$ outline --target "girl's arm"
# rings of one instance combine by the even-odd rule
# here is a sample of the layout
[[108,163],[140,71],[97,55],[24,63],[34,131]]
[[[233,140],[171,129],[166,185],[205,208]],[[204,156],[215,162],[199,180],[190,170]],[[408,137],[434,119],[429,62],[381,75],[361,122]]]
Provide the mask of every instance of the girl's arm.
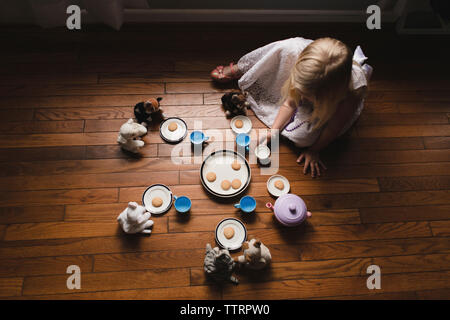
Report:
[[353,95],[351,95],[340,103],[336,111],[327,123],[315,143],[306,150],[301,153],[297,161],[299,164],[303,159],[305,160],[304,171],[305,175],[310,167],[311,171],[311,176],[315,178],[316,174],[320,176],[320,166],[326,169],[325,165],[319,160],[319,152],[325,148],[329,144],[336,139],[346,124],[353,115],[359,103],[359,98]]
[[271,129],[275,129],[282,130],[287,123],[290,119],[292,115],[295,111],[297,107],[294,101],[290,99],[287,99],[281,106],[275,119]]
[[275,130],[281,131],[286,125],[295,111],[297,107],[294,101],[290,99],[287,99],[280,107],[277,115],[271,128],[271,132],[267,137],[263,137],[260,141],[260,143],[264,143],[264,140],[267,145],[271,144],[270,143],[271,139],[274,134],[276,134]]

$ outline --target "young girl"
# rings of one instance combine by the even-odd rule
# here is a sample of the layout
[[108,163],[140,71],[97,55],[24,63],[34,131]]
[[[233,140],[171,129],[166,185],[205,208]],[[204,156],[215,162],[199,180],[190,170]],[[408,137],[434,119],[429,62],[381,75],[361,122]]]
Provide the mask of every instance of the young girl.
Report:
[[339,136],[349,129],[361,113],[369,79],[373,68],[363,62],[367,59],[358,45],[353,55],[348,47],[340,41],[332,38],[321,38],[314,41],[298,37],[272,43],[248,53],[239,60],[237,65],[232,63],[227,67],[219,66],[211,72],[212,78],[219,82],[227,82],[237,78],[241,90],[248,92],[248,100],[253,110],[259,119],[272,129],[271,137],[279,130],[281,134],[294,142],[296,146],[304,148],[297,160],[298,164],[305,160],[304,175],[310,170],[312,178],[321,174],[321,168],[327,169],[319,158],[319,152]]

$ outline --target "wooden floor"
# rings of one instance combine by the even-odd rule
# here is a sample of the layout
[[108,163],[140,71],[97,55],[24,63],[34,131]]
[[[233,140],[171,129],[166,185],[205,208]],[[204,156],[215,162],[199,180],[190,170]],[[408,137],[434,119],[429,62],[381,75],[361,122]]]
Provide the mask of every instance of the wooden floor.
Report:
[[[43,31],[35,28],[7,29],[1,33],[0,82],[0,297],[16,299],[270,299],[450,299],[450,293],[450,94],[448,38],[424,38],[396,37],[392,30],[370,31],[354,26],[275,25],[213,26],[156,25],[125,27],[120,33],[94,26],[78,33],[61,30]],[[209,79],[209,71],[217,64],[235,61],[243,54],[266,43],[294,36],[314,38],[326,35],[342,39],[353,48],[360,44],[375,69],[364,111],[358,122],[346,136],[330,146],[323,155],[329,171],[319,179],[304,176],[295,161],[298,152],[284,142],[280,150],[281,173],[291,181],[291,191],[303,197],[313,216],[304,226],[291,229],[280,227],[264,204],[272,199],[265,188],[267,177],[260,174],[255,164],[249,193],[257,199],[256,213],[248,217],[236,211],[230,202],[219,203],[210,198],[199,183],[198,163],[173,164],[170,157],[173,147],[162,142],[155,124],[146,137],[141,159],[122,153],[116,143],[118,128],[132,113],[132,105],[149,96],[162,96],[166,116],[181,116],[191,128],[195,120],[203,120],[203,128],[223,131],[230,126],[220,106],[220,97],[230,86],[214,86]],[[270,269],[259,273],[238,272],[239,284],[220,287],[207,281],[202,270],[205,244],[214,242],[214,227],[223,217],[236,217],[245,221],[250,234],[259,237],[271,250],[273,263]],[[173,208],[165,215],[153,218],[155,225],[151,236],[123,235],[115,219],[129,201],[139,201],[146,187],[155,183],[168,184],[176,195],[187,195],[194,201],[189,218],[178,218]],[[366,268],[373,263],[381,267],[381,290],[368,290]],[[74,264],[81,267],[81,290],[68,290],[66,268]],[[252,115],[253,127],[262,128],[262,124]],[[209,150],[221,144],[216,141]]]

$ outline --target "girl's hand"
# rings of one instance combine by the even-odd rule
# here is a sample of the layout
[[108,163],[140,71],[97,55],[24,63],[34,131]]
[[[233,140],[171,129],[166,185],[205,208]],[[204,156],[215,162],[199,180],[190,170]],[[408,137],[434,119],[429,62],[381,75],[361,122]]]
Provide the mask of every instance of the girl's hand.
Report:
[[313,178],[316,177],[316,173],[319,177],[321,174],[320,167],[321,167],[326,170],[327,168],[319,158],[319,154],[316,152],[307,149],[301,153],[296,162],[300,164],[303,160],[305,161],[303,173],[306,174],[310,168],[311,172],[311,175]]

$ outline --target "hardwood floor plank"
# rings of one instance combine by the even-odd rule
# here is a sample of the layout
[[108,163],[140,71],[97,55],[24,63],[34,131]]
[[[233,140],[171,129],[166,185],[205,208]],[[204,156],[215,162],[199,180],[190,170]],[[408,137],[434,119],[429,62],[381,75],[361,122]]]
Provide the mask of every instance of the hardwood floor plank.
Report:
[[450,149],[450,137],[424,137],[424,144],[426,149]]
[[86,189],[64,190],[25,191],[14,191],[1,193],[0,198],[0,205],[4,206],[21,205],[48,204],[52,205],[65,204],[96,203],[108,203],[117,201],[118,195],[118,188],[109,188],[107,189]]
[[444,125],[415,125],[405,126],[401,125],[393,126],[361,126],[357,128],[357,132],[359,137],[365,138],[388,137],[405,137],[428,136],[450,136],[450,127],[449,123]]
[[446,113],[389,113],[373,113],[371,114],[363,112],[359,118],[357,122],[358,127],[370,126],[374,126],[409,125],[423,125],[444,124],[448,124],[448,119]]
[[350,139],[341,139],[336,141],[329,146],[326,150],[332,150],[332,152],[353,151],[361,151],[366,150],[370,151],[375,150],[407,150],[424,149],[423,137],[421,137],[383,138],[352,138]]
[[426,205],[433,205],[450,204],[449,190],[438,190],[436,191],[420,191],[398,192],[388,192],[351,194],[309,195],[302,196],[308,207],[311,210],[350,208],[382,207],[387,203],[391,206],[403,206]]
[[127,119],[133,117],[133,109],[131,105],[124,107],[80,107],[58,108],[59,107],[51,108],[42,108],[36,109],[35,114],[35,120],[46,121],[50,120],[53,121],[58,121],[94,119],[102,120],[109,119]]
[[0,190],[4,191],[37,190],[71,189],[90,188],[108,188],[144,186],[148,187],[163,177],[166,184],[178,184],[179,180],[179,175],[177,171],[160,171],[158,172],[149,172],[144,175],[141,173],[134,173],[130,172],[124,173],[115,173],[83,175],[68,175],[34,176],[26,176],[0,177]]
[[164,94],[164,83],[132,83],[134,84],[124,83],[119,85],[111,84],[94,84],[84,83],[82,84],[34,84],[32,85],[28,84],[14,90],[3,96],[28,97],[51,96],[62,96],[105,95],[134,94]]
[[68,299],[85,300],[164,300],[218,300],[221,296],[219,291],[213,289],[208,286],[197,286],[193,287],[189,286],[184,287],[168,288],[142,289],[109,291],[102,291],[82,293],[76,293],[60,294],[37,296],[26,296],[26,299],[33,299],[56,300],[60,299],[64,300]]
[[434,205],[432,206],[414,206],[367,208],[360,208],[361,219],[363,223],[379,223],[388,222],[411,221],[420,221],[441,220],[450,219],[450,205]]
[[398,238],[411,237],[423,237],[432,236],[427,223],[423,222],[409,222],[407,223],[387,223],[383,224],[355,225],[315,226],[308,224],[287,230],[283,229],[279,224],[274,223],[272,228],[266,229],[253,229],[252,235],[260,239],[264,244],[281,244],[287,241],[291,243],[316,242],[343,241]]
[[11,135],[21,134],[42,133],[79,133],[83,132],[84,125],[84,121],[80,120],[75,120],[71,121],[44,121],[34,122],[30,121],[12,122],[3,123],[0,129],[0,134]]
[[43,222],[58,221],[62,221],[64,216],[64,205],[50,205],[48,206],[35,206],[31,207],[29,206],[21,207],[17,206],[13,207],[0,207],[0,224],[22,223],[31,222]]
[[85,238],[63,239],[37,240],[26,241],[0,242],[0,257],[15,258],[24,258],[54,256],[71,255],[101,254],[106,253],[149,252],[165,250],[179,250],[204,249],[207,243],[213,244],[215,240],[213,231],[209,232],[202,232],[194,234],[190,233],[177,234],[176,237],[172,234],[165,233],[159,234],[157,233],[145,238],[146,241],[141,241],[142,235],[124,235],[108,237]]
[[[193,215],[190,217],[183,218],[176,215],[172,216],[169,216],[169,232],[193,232],[214,230],[218,223],[222,220],[230,216],[229,212],[223,215]],[[307,221],[313,227],[317,227],[325,225],[337,225],[346,223],[351,224],[360,224],[359,217],[356,211],[350,212],[318,212],[316,218],[316,212],[314,212],[314,216]],[[249,230],[260,229],[270,229],[277,226],[277,222],[272,212],[261,213],[261,212],[250,215],[243,214],[237,210],[233,210],[231,216],[234,216],[244,222]]]
[[446,112],[450,112],[450,105],[448,102],[432,101],[434,102],[429,101],[425,103],[421,102],[415,102],[411,101],[406,103],[404,102],[397,104],[398,111],[401,113],[423,113],[428,112],[435,113]]
[[[97,222],[93,221],[83,222],[56,222],[13,224],[8,226],[5,233],[4,241],[37,240],[42,239],[55,239],[72,238],[116,236],[125,235],[116,220],[116,219],[120,212],[118,213],[111,213],[111,221],[101,221]],[[158,217],[152,229],[152,233],[158,234],[159,233],[167,233],[167,217]]]
[[[444,162],[448,161],[450,154],[450,150],[401,150],[397,151],[377,151],[369,152],[365,151],[355,152],[344,152],[335,154],[334,157],[325,153],[323,158],[327,163],[352,165],[361,164],[374,164],[389,163],[394,164],[407,163],[440,162]],[[297,157],[293,155],[282,155],[280,158],[280,162],[285,163],[293,163]]]
[[32,148],[8,149],[0,149],[0,161],[4,162],[13,160],[20,162],[29,161],[27,162],[38,161],[44,161],[67,160],[80,160],[85,158],[86,149],[85,146],[75,146],[71,147],[54,147]]
[[416,294],[418,298],[418,299],[425,300],[448,300],[450,296],[450,288],[445,288],[443,289],[430,290],[416,291]]
[[431,221],[430,224],[431,229],[434,236],[449,236],[450,234],[450,221]]
[[71,265],[78,265],[82,272],[91,272],[93,265],[93,258],[89,256],[65,256],[61,257],[49,257],[25,259],[4,259],[0,260],[0,277],[22,277],[38,275],[45,275],[62,274],[66,275],[67,268]]
[[144,270],[158,268],[179,268],[198,267],[202,266],[205,254],[205,249],[194,249],[190,250],[184,250],[162,251],[137,253],[117,254],[109,254],[95,255],[94,272],[119,271]]
[[87,205],[66,205],[65,210],[64,221],[92,221],[107,220],[111,220],[114,212],[118,215],[127,207],[127,201],[122,203],[93,204]]
[[413,272],[436,271],[444,271],[450,269],[450,254],[446,253],[442,254],[417,255],[407,256],[383,257],[373,258],[373,264],[381,266],[383,274]]
[[66,146],[75,146],[98,145],[117,145],[117,133],[109,132],[107,133],[66,133],[44,134],[38,134],[20,135],[16,136],[14,140],[11,140],[9,135],[0,135],[0,148],[30,148],[43,147]]
[[[256,283],[272,281],[283,281],[295,279],[300,279],[338,277],[363,276],[366,272],[367,267],[371,264],[371,259],[341,259],[339,260],[315,261],[285,262],[286,263],[272,263],[268,268],[257,273],[246,270],[239,270],[235,273],[241,284],[250,283]],[[210,284],[213,282],[205,276],[204,268],[193,268],[191,271],[191,286]]]
[[370,258],[388,256],[397,256],[423,254],[444,253],[450,253],[450,238],[430,237],[426,238],[407,238],[358,241],[333,242],[313,243],[304,243],[292,246],[292,244],[290,250],[298,250],[302,261],[307,260],[320,260],[365,257]]
[[192,170],[200,167],[201,163],[194,163],[180,164],[174,163],[169,159],[151,158],[139,159],[131,158],[117,159],[74,160],[32,162],[0,163],[0,175],[4,176],[21,175],[27,175],[31,176],[42,175],[73,174],[92,174],[130,172],[149,172],[181,170],[185,169]]
[[86,146],[86,159],[126,159],[133,158],[139,159],[143,157],[157,157],[158,145],[156,144],[145,145],[145,148],[140,149],[140,153],[136,155],[123,151],[119,145],[94,146]]
[[[97,107],[120,106],[134,106],[137,102],[147,100],[149,95],[127,95],[99,95],[91,96],[87,95],[73,96],[58,96],[36,97],[32,99],[25,97],[4,97],[0,98],[0,109],[7,108],[33,108],[38,107],[42,108],[63,107]],[[160,94],[163,99],[161,102],[161,106],[170,105],[196,105],[203,104],[203,99],[202,94]]]
[[[29,121],[33,120],[34,114],[34,109],[21,109],[19,110],[15,108],[11,108],[13,109],[4,109],[0,110],[0,118],[2,122],[11,121]],[[1,76],[0,78],[0,83],[1,81]]]
[[226,86],[221,86],[212,82],[213,81],[207,82],[202,82],[172,83],[166,83],[166,89],[167,93],[201,93],[214,92],[218,92],[222,93],[226,91],[230,91],[230,86],[224,87]]
[[[277,282],[243,284],[233,288],[227,287],[223,293],[223,299],[244,299],[251,295],[253,299],[288,299],[311,298],[325,296],[350,295],[367,294],[368,290],[366,284],[367,276],[351,277],[322,279],[292,280]],[[383,276],[383,280],[382,289],[378,293],[422,290],[434,288],[445,288],[448,284],[450,280],[450,272],[425,272],[423,273],[415,273],[395,274]]]
[[440,90],[418,91],[369,91],[368,95],[366,99],[369,101],[377,101],[384,100],[382,101],[403,102],[420,102],[424,103],[431,102],[446,102],[450,101],[450,95],[447,90],[438,91]]
[[[120,272],[98,273],[83,273],[81,289],[76,292],[86,292],[131,289],[145,289],[167,287],[172,287],[185,286],[189,284],[189,269],[156,269],[139,272]],[[23,288],[23,295],[36,295],[66,293],[72,293],[66,286],[67,275],[48,276],[30,277],[25,278]]]
[[450,189],[450,176],[447,176],[433,176],[411,177],[382,177],[378,179],[381,191],[398,191],[421,190],[433,190]]
[[8,278],[0,278],[0,297],[6,297],[10,296],[14,297],[15,296],[20,296],[22,292],[23,278],[15,277],[10,277]]
[[[35,118],[37,120],[50,120],[54,121],[61,120],[98,120],[127,119],[134,117],[133,112],[133,107],[136,102],[135,102],[125,106],[119,107],[115,106],[107,107],[86,107],[50,108],[40,108],[36,109]],[[225,117],[224,111],[220,104],[206,106],[202,105],[194,105],[180,104],[178,105],[174,105],[164,106],[164,114],[168,117],[178,116],[183,118],[204,117]],[[249,109],[249,115],[254,115]]]
[[158,82],[190,82],[211,81],[209,74],[203,72],[193,71],[173,72],[164,71],[160,72],[138,73],[99,73],[99,83],[135,83]]
[[5,234],[6,228],[8,226],[4,225],[0,225],[0,240],[3,240]]
[[6,77],[0,77],[0,84],[23,85],[48,84],[97,84],[97,79],[98,77],[96,73],[56,73],[46,72],[39,74],[28,74],[24,76],[20,74],[11,74]]

